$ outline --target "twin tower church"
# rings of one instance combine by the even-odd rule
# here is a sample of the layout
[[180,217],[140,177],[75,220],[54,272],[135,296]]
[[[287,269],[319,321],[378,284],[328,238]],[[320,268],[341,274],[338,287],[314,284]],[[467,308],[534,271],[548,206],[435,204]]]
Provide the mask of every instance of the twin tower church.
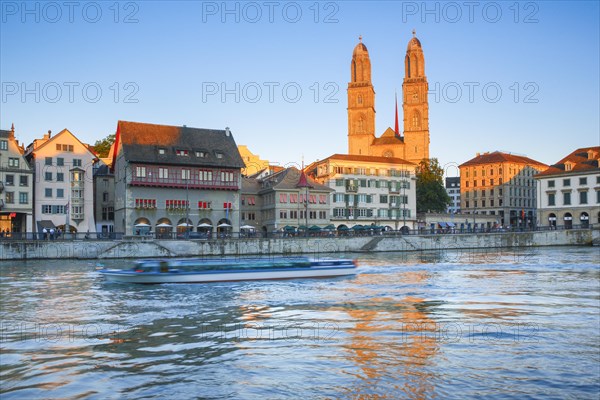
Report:
[[397,110],[395,129],[389,128],[379,137],[375,137],[375,93],[371,78],[371,64],[368,51],[360,37],[358,45],[354,48],[351,65],[351,81],[348,86],[348,151],[350,155],[356,155],[399,158],[418,164],[421,160],[429,158],[429,146],[428,89],[428,83],[425,74],[425,66],[423,49],[413,30],[413,36],[408,44],[405,59],[405,75],[402,87],[403,133],[399,133]]

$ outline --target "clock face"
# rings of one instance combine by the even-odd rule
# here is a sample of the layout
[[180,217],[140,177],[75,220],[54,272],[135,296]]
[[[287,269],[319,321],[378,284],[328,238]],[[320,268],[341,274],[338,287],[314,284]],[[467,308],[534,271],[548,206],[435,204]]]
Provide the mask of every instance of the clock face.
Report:
[[418,93],[416,93],[416,92],[412,94],[412,102],[418,102],[419,98]]

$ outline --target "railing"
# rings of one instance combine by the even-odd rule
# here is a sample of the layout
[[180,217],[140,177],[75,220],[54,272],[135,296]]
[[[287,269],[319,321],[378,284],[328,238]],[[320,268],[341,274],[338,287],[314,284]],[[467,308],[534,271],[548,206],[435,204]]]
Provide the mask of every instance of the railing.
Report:
[[120,232],[102,233],[87,233],[83,232],[54,234],[13,232],[9,233],[0,233],[0,241],[8,240],[23,241],[99,241],[172,240],[213,241],[248,239],[263,239],[276,238],[280,239],[293,238],[343,238],[373,236],[395,237],[404,236],[457,235],[462,234],[494,234],[540,232],[554,230],[576,230],[599,229],[599,225],[574,225],[571,229],[563,226],[555,227],[548,226],[533,228],[524,228],[514,227],[510,229],[504,228],[473,228],[456,226],[452,228],[426,227],[428,228],[391,230],[377,229],[366,226],[359,230],[328,230],[314,231],[308,230],[289,232],[262,232],[258,231],[238,232],[213,232],[209,234],[198,232],[171,232],[159,233],[153,232],[143,235],[126,235]]

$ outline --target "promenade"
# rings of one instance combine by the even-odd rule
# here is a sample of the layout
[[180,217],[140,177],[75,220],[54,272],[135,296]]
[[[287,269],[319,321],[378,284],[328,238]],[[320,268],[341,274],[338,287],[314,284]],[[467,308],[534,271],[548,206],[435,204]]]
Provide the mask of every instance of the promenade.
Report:
[[14,237],[0,239],[0,260],[55,259],[90,259],[172,257],[235,256],[265,256],[276,255],[309,254],[319,257],[334,256],[339,253],[414,251],[469,249],[518,248],[544,246],[589,246],[593,244],[600,245],[600,227],[582,229],[546,230],[507,232],[444,233],[436,231],[427,231],[422,234],[403,234],[399,232],[382,232],[378,234],[369,232],[334,235],[330,233],[322,234],[255,236],[244,234],[221,235],[198,239],[157,238],[153,236],[146,237],[117,235],[102,237],[90,234],[41,239],[21,239]]

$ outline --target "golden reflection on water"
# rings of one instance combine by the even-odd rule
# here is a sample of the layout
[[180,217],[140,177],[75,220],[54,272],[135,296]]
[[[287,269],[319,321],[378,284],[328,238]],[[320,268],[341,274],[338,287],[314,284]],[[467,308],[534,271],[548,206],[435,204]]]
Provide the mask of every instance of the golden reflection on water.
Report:
[[[436,332],[437,325],[427,314],[427,306],[422,298],[407,295],[398,300],[391,297],[372,297],[367,304],[361,304],[352,309],[346,310],[355,324],[347,330],[350,336],[350,342],[346,349],[348,360],[356,366],[360,372],[356,374],[359,379],[356,385],[347,388],[348,396],[359,399],[392,399],[401,398],[422,399],[435,397],[433,381],[435,377],[424,366],[432,362],[439,349]],[[427,271],[414,271],[399,274],[398,285],[424,285],[431,278]],[[358,280],[356,291],[369,291],[360,285],[369,285],[374,276],[362,275]],[[382,379],[397,381],[397,385],[381,385],[377,383]],[[393,392],[373,392],[378,387],[393,388]]]

